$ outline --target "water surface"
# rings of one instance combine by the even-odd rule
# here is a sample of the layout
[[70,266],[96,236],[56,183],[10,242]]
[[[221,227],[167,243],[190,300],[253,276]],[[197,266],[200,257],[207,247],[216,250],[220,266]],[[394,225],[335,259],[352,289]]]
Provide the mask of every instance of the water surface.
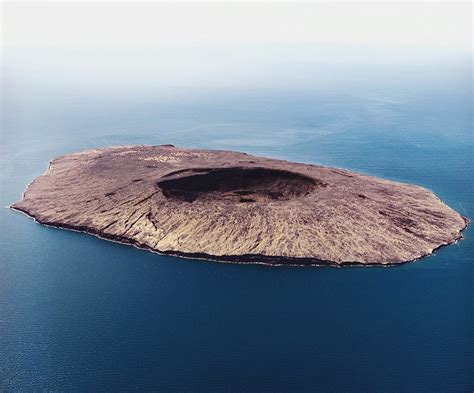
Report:
[[[162,256],[77,233],[42,227],[20,214],[1,208],[0,301],[0,383],[3,390],[104,391],[239,391],[472,392],[472,257],[474,250],[471,227],[462,242],[439,250],[435,256],[395,268],[308,268],[244,266]],[[49,160],[58,155],[89,148],[125,144],[172,144],[185,147],[237,150],[259,155],[346,168],[390,179],[415,183],[429,188],[453,208],[468,217],[474,217],[472,190],[472,111],[469,93],[457,87],[433,90],[411,88],[404,91],[335,91],[267,89],[175,89],[172,94],[94,96],[75,91],[45,94],[43,90],[16,88],[5,102],[1,149],[1,203],[4,207],[19,199],[28,182],[45,171]]]

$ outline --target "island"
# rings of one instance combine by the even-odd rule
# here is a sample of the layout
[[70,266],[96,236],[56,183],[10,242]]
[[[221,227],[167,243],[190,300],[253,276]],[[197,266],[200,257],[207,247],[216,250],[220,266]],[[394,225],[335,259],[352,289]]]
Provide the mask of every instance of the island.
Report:
[[89,150],[65,155],[51,160],[47,171],[32,182],[24,193],[22,200],[13,204],[10,208],[25,213],[43,225],[85,232],[106,239],[128,244],[162,254],[237,263],[257,263],[271,265],[303,265],[320,266],[369,265],[391,266],[417,260],[432,253],[439,247],[453,243],[462,238],[461,232],[467,225],[468,220],[446,205],[430,191],[420,186],[390,181],[341,169],[254,156],[239,152],[180,148],[169,145],[132,145]]

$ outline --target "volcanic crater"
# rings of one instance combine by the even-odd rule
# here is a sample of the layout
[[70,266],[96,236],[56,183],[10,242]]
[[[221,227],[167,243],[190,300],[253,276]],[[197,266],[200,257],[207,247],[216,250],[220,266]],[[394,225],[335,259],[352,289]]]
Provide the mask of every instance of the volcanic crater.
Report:
[[314,178],[290,171],[260,167],[229,167],[225,168],[194,168],[182,170],[165,175],[157,184],[166,198],[192,202],[198,199],[208,201],[216,199],[245,203],[262,202],[270,200],[280,201],[307,195],[319,186],[324,186],[325,184]]

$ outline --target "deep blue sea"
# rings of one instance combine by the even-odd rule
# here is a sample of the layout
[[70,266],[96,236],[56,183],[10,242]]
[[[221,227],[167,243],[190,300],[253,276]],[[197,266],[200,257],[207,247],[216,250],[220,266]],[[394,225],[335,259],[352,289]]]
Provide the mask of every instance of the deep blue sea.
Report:
[[431,88],[408,84],[402,89],[378,88],[345,90],[272,88],[186,89],[94,95],[78,88],[44,93],[44,85],[26,89],[14,84],[5,86],[1,139],[0,280],[0,386],[2,391],[68,391],[253,392],[471,392],[473,388],[473,263],[474,247],[472,226],[465,231],[465,239],[420,261],[395,268],[314,268],[245,266],[161,256],[78,233],[43,227],[23,215],[4,208],[19,199],[29,182],[45,171],[51,157],[93,147],[126,144],[173,144],[184,147],[237,150],[277,158],[340,167],[427,187],[453,208],[469,218],[474,219],[473,180],[472,93],[469,86],[447,84]]

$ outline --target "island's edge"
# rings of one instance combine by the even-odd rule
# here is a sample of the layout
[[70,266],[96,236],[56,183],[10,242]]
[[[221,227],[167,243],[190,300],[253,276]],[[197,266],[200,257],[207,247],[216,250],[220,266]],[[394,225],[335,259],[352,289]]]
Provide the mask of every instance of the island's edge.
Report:
[[257,254],[227,255],[219,256],[203,253],[190,253],[171,250],[157,250],[147,245],[125,237],[104,233],[94,228],[83,226],[76,226],[64,223],[48,222],[41,221],[33,214],[22,208],[14,206],[16,202],[9,207],[13,211],[19,212],[33,219],[34,222],[46,227],[50,227],[83,233],[105,240],[126,245],[130,245],[136,248],[161,255],[189,259],[205,260],[222,263],[237,264],[250,264],[277,267],[285,266],[300,267],[337,267],[337,268],[350,266],[355,267],[388,267],[399,266],[420,260],[433,255],[438,250],[449,245],[456,243],[464,238],[462,233],[468,226],[470,221],[467,217],[460,215],[464,221],[465,225],[458,232],[456,236],[452,241],[441,244],[428,253],[414,259],[381,263],[367,263],[355,261],[349,261],[337,262],[329,260],[323,260],[315,258],[272,256]]

